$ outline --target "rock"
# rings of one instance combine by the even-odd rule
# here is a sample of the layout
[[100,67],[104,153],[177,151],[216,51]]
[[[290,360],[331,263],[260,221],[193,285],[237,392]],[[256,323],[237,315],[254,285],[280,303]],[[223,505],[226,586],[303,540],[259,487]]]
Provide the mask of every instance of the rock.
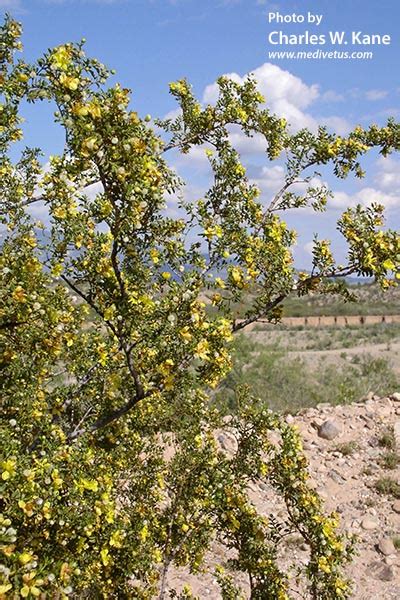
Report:
[[217,439],[219,443],[221,448],[227,452],[229,454],[233,454],[237,449],[237,441],[235,437],[231,434],[227,432],[221,432],[217,437]]
[[372,576],[376,579],[383,581],[392,581],[395,577],[395,570],[393,566],[390,566],[378,561],[377,561],[369,565],[369,571]]
[[375,520],[369,517],[364,517],[361,522],[361,527],[365,530],[375,530],[379,525],[379,523]]
[[273,445],[277,448],[280,444],[282,440],[281,436],[278,432],[274,431],[270,431],[268,434],[268,441]]
[[378,409],[378,415],[382,418],[390,416],[392,414],[393,410],[391,406],[383,406]]
[[400,513],[400,500],[396,500],[393,504],[392,507],[395,513]]
[[394,425],[393,431],[394,429],[394,435],[396,442],[397,445],[400,445],[400,420],[397,420]]
[[287,424],[292,425],[295,421],[294,417],[290,414],[286,415],[286,416],[285,420]]
[[309,549],[309,547],[307,543],[303,542],[300,546],[300,549],[304,551],[308,551]]
[[322,438],[328,440],[333,440],[341,433],[341,429],[337,422],[331,420],[327,420],[321,424],[318,428],[318,435]]
[[388,538],[383,538],[379,541],[378,546],[379,551],[384,555],[387,556],[396,553],[396,549],[393,543],[392,539],[387,537]]
[[332,408],[330,403],[320,403],[318,404],[317,404],[316,408],[320,411],[325,410],[323,409],[328,409]]
[[346,480],[338,471],[334,470],[333,470],[329,472],[328,476],[334,481],[340,485],[342,485],[344,484]]
[[393,401],[400,402],[400,393],[398,392],[396,392],[392,394],[391,398]]

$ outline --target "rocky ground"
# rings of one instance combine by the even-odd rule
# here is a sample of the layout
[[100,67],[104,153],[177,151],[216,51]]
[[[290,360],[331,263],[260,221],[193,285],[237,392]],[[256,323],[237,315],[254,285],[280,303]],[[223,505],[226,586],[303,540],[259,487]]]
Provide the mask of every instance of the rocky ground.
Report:
[[[391,397],[379,398],[371,394],[362,402],[345,406],[320,405],[316,408],[307,409],[295,416],[287,415],[287,421],[299,426],[304,442],[304,448],[308,458],[312,484],[325,500],[327,511],[337,511],[341,517],[341,527],[357,536],[357,554],[348,570],[348,575],[353,581],[353,598],[359,600],[385,600],[400,598],[400,463],[400,393],[394,393]],[[210,573],[195,577],[177,570],[170,574],[169,585],[179,590],[185,582],[190,584],[195,595],[201,598],[221,599],[211,568]],[[268,487],[262,484],[250,488],[251,499],[261,512],[278,514],[282,507],[278,498],[272,499]],[[300,539],[293,538],[288,549],[292,561],[305,562],[307,558],[307,548]],[[234,446],[234,437],[227,432],[220,432],[219,439],[221,446],[227,451]],[[213,555],[209,557],[210,566],[224,560],[221,547],[215,546]],[[304,596],[296,594],[297,599]]]

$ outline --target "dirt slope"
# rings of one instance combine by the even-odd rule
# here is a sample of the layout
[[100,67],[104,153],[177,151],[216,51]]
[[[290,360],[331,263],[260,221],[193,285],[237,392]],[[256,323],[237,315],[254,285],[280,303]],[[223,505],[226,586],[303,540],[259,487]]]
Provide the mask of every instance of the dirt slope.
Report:
[[[309,460],[312,483],[326,501],[326,510],[340,513],[342,528],[356,534],[358,553],[348,571],[348,575],[354,581],[353,598],[357,600],[387,600],[400,598],[400,549],[396,550],[393,543],[397,535],[400,543],[400,500],[389,494],[379,493],[374,486],[378,480],[389,477],[400,484],[400,469],[398,465],[390,470],[381,463],[387,449],[381,444],[384,440],[388,446],[394,439],[398,442],[396,451],[400,453],[400,392],[386,398],[378,398],[371,395],[366,401],[347,406],[323,406],[306,410],[295,417],[287,416],[288,421],[297,425],[302,433],[305,451]],[[186,583],[191,585],[193,592],[200,598],[221,599],[220,593],[212,574],[212,566],[225,560],[221,547],[215,546],[213,552],[209,557],[209,573],[193,576],[184,571],[174,570],[169,577],[169,585],[179,590]],[[251,499],[261,512],[279,514],[280,506],[278,498],[271,498],[270,489],[264,483],[250,489]],[[307,548],[295,540],[288,549],[292,560],[305,561],[307,557]],[[320,426],[327,421],[332,421],[337,430],[337,434],[331,441],[320,437]],[[219,439],[224,449],[233,448],[234,441],[229,433],[221,432]],[[293,593],[292,598],[304,598],[304,595]],[[381,438],[389,429],[393,436]]]

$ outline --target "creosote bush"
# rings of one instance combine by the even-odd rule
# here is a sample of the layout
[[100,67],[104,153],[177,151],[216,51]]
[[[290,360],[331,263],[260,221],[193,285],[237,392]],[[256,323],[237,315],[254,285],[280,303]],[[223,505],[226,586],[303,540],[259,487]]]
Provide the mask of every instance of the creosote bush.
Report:
[[[351,541],[337,531],[337,515],[325,515],[318,495],[310,487],[299,435],[244,389],[237,391],[237,414],[227,423],[209,401],[209,388],[216,388],[230,370],[230,344],[235,333],[260,318],[279,321],[281,303],[294,289],[299,296],[312,292],[348,294],[339,278],[351,274],[373,275],[384,289],[396,283],[400,246],[397,233],[383,228],[383,206],[357,207],[346,210],[337,225],[349,245],[348,264],[337,266],[327,240],[315,240],[312,273],[296,272],[291,253],[297,235],[282,221],[282,211],[304,206],[323,209],[331,194],[325,186],[312,187],[313,169],[330,164],[336,177],[363,176],[359,158],[374,147],[384,156],[399,148],[399,125],[390,119],[385,127],[358,128],[342,138],[324,129],[291,133],[285,121],[271,114],[251,77],[241,85],[226,78],[218,79],[219,96],[214,105],[201,106],[184,80],[170,85],[182,111],[176,119],[158,122],[163,138],[129,106],[129,91],[118,84],[107,88],[108,69],[84,54],[83,43],[57,46],[32,65],[14,55],[21,49],[19,24],[7,17],[0,31],[0,176],[2,244],[0,301],[2,430],[1,489],[1,598],[166,598],[168,570],[172,564],[199,573],[207,550],[215,539],[231,551],[231,561],[216,568],[223,598],[238,598],[245,593],[236,586],[235,572],[247,573],[251,599],[288,598],[298,576],[311,598],[330,599],[348,597],[350,589],[342,570],[352,551]],[[285,185],[269,203],[249,180],[228,135],[233,125],[249,136],[262,135],[269,161],[287,155]],[[187,152],[204,144],[213,173],[213,183],[203,198],[190,204],[179,200],[182,218],[171,218],[164,207],[169,198],[181,196],[182,183],[166,161],[167,151]],[[38,148],[22,148],[21,103],[51,102],[56,108],[55,119],[65,131],[65,149],[43,168]],[[260,516],[248,498],[248,484],[267,480],[286,502],[287,521]],[[309,562],[292,572],[278,561],[278,550],[287,533],[300,533],[309,547]],[[237,450],[229,456],[218,447],[215,432],[228,427],[237,437]],[[233,319],[231,308],[251,289],[254,302],[241,319]],[[212,293],[213,312],[200,299],[205,289]],[[280,433],[281,443],[276,447],[268,440],[271,430]],[[299,195],[292,187],[302,177],[307,189]],[[48,216],[46,226],[36,218],[37,207]],[[193,597],[186,587],[177,597]]]

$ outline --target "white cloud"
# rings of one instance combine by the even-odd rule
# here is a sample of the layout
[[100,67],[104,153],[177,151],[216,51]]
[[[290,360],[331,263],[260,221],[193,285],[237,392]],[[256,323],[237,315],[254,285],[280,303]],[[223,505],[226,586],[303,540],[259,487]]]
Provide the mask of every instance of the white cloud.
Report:
[[285,169],[280,165],[275,165],[270,167],[266,166],[262,167],[259,172],[255,177],[251,179],[251,182],[258,186],[262,192],[273,192],[273,194],[277,193],[282,186],[284,182],[285,178]]
[[330,129],[334,130],[336,134],[343,135],[347,135],[351,131],[352,127],[351,125],[345,118],[336,116],[329,117],[321,117],[321,124],[327,125]]
[[234,126],[230,128],[230,140],[232,144],[241,155],[249,155],[262,153],[266,151],[267,145],[265,139],[261,134],[257,134],[250,137],[244,135],[239,126]]
[[13,14],[22,14],[26,12],[26,11],[22,5],[21,0],[0,0],[0,9],[4,9],[5,11],[9,11]]
[[305,252],[309,255],[312,255],[313,250],[314,246],[314,242],[312,241],[310,241],[305,244],[304,244],[303,248]]
[[378,172],[375,177],[375,182],[381,187],[385,190],[393,193],[400,188],[400,160],[394,158],[389,156],[385,158],[381,156],[377,161]]
[[[310,86],[306,84],[298,77],[270,63],[265,63],[250,73],[256,79],[258,89],[266,99],[266,103],[272,112],[286,118],[295,129],[299,129],[303,127],[310,127],[315,128],[316,124],[314,120],[311,116],[304,113],[304,109],[308,107],[319,95],[318,86],[314,84]],[[203,98],[203,102],[208,103],[214,103],[218,96],[218,85],[215,83],[207,86],[204,92]],[[243,83],[247,75],[242,77],[236,73],[230,73],[226,75],[237,83]]]
[[371,205],[371,203],[375,203],[382,204],[387,209],[392,209],[400,207],[400,196],[393,193],[387,193],[371,187],[366,187],[353,194],[349,194],[342,191],[336,191],[329,203],[329,208],[341,209],[345,209],[349,207],[353,207],[359,204],[366,206]]
[[384,90],[376,89],[372,89],[365,92],[365,94],[366,100],[375,101],[383,99],[388,96],[388,91]]
[[200,146],[193,146],[187,154],[178,154],[175,159],[173,163],[177,170],[181,167],[199,168],[203,171],[210,169],[209,160],[205,152],[207,148],[210,148],[210,146],[204,144]]
[[[343,136],[351,130],[351,126],[343,117],[333,116],[315,116],[310,113],[310,109],[317,99],[325,101],[335,101],[344,100],[343,96],[331,90],[321,95],[317,84],[308,85],[298,77],[274,64],[265,63],[253,71],[243,76],[233,72],[225,75],[237,83],[242,84],[248,75],[253,76],[257,82],[258,89],[266,99],[266,104],[272,113],[285,118],[294,131],[304,128],[316,131],[319,124],[325,125]],[[240,147],[236,146],[238,150],[246,154],[265,150],[262,137],[245,141],[243,134],[238,134],[232,138]],[[203,96],[203,102],[214,104],[218,97],[218,86],[216,82],[206,87]]]
[[163,118],[163,120],[167,120],[169,119],[174,120],[182,114],[182,110],[178,107],[168,112]]
[[344,94],[340,94],[333,90],[329,90],[325,92],[321,95],[321,100],[327,102],[341,102],[345,100]]

